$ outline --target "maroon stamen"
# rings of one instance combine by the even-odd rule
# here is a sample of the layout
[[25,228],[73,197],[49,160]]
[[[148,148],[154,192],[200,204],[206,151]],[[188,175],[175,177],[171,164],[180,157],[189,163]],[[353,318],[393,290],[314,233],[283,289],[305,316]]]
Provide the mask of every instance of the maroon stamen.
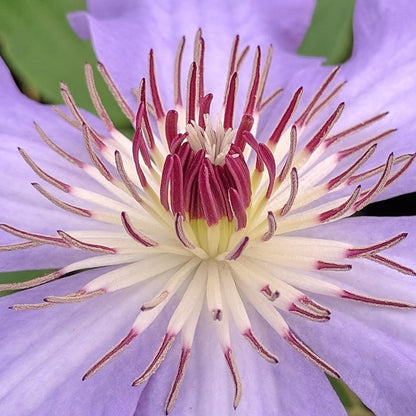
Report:
[[328,262],[317,260],[315,266],[316,270],[331,271],[348,271],[352,269],[352,265],[348,264],[343,264]]
[[122,223],[126,231],[133,239],[141,244],[146,247],[154,247],[158,245],[158,243],[137,230],[133,226],[129,217],[127,213],[123,211],[121,214]]
[[176,336],[175,334],[165,334],[161,344],[154,357],[152,361],[146,368],[140,376],[133,381],[132,386],[136,386],[144,382],[156,372],[171,347]]
[[276,179],[276,184],[279,184],[283,182],[286,178],[292,166],[296,150],[297,144],[297,130],[296,126],[292,126],[290,134],[290,144],[285,163],[279,175]]
[[195,62],[193,62],[190,67],[189,71],[188,80],[187,92],[186,113],[186,120],[189,125],[195,118],[197,102],[197,66]]
[[304,318],[318,322],[325,322],[329,320],[330,318],[329,316],[325,314],[325,315],[317,313],[314,313],[305,309],[300,307],[294,303],[292,303],[288,309],[291,313],[304,317]]
[[179,214],[184,217],[184,183],[182,167],[181,161],[179,157],[175,154],[172,158],[173,161],[170,176],[170,192],[171,210],[174,215]]
[[1,245],[0,246],[0,252],[3,251],[9,251],[22,250],[24,249],[36,247],[42,245],[42,243],[33,241],[29,242],[26,242],[13,244]]
[[243,333],[243,335],[246,339],[259,354],[259,355],[267,361],[271,363],[278,363],[279,361],[277,357],[266,349],[257,338],[256,338],[251,329],[249,329]]
[[339,118],[346,104],[340,103],[337,108],[325,122],[318,132],[314,136],[308,143],[305,147],[305,149],[308,153],[312,154],[318,147],[323,141],[335,124]]
[[29,156],[24,150],[19,147],[18,146],[18,150],[21,155],[25,161],[39,177],[43,179],[52,185],[63,191],[68,193],[71,187],[63,182],[55,178],[47,173],[38,166]]
[[229,349],[224,353],[232,378],[234,385],[235,393],[234,395],[233,406],[235,410],[237,408],[241,398],[242,390],[241,382],[237,366],[236,365],[233,354],[231,348],[227,348]]
[[78,249],[87,250],[92,252],[108,254],[114,254],[118,251],[114,248],[108,247],[109,246],[100,245],[89,243],[84,242],[71,236],[67,233],[61,230],[57,230],[57,232],[64,241],[73,247]]
[[367,192],[363,198],[358,201],[354,204],[354,210],[357,211],[361,210],[365,206],[369,204],[379,193],[385,186],[387,182],[393,163],[394,157],[393,153],[391,153],[388,158],[387,162],[386,162],[384,171],[379,180],[370,191]]
[[247,246],[249,242],[249,237],[245,236],[233,249],[229,251],[227,255],[225,257],[226,260],[237,260],[241,255],[244,250]]
[[253,115],[256,102],[260,78],[261,53],[260,47],[258,45],[255,55],[253,64],[252,77],[250,82],[250,86],[248,92],[246,104],[243,113]]
[[340,68],[339,66],[334,68],[321,85],[317,91],[314,95],[304,111],[294,124],[300,127],[304,126],[306,120],[309,116],[317,104],[319,100],[325,91],[336,75]]
[[274,157],[270,149],[264,144],[260,143],[258,147],[258,154],[261,158],[267,169],[269,177],[269,182],[268,187],[266,193],[266,199],[269,199],[272,193],[274,185],[276,174],[276,166]]
[[309,123],[313,118],[329,104],[346,84],[348,82],[344,81],[336,86],[326,98],[318,105],[315,108],[308,117],[305,121],[305,125]]
[[[231,76],[235,73],[237,68],[236,64],[238,47],[239,43],[239,35],[236,35],[234,39],[233,44],[231,50],[229,64],[227,79],[227,89],[228,91],[228,86],[230,82]],[[226,100],[224,98],[224,104]],[[225,96],[226,98],[226,93]]]
[[183,226],[183,222],[184,218],[180,213],[177,213],[175,217],[175,228],[176,234],[178,238],[184,246],[186,248],[190,249],[194,249],[195,247],[187,237],[184,230]]
[[231,78],[228,90],[226,94],[225,104],[224,119],[224,129],[233,128],[234,115],[235,103],[236,94],[238,86],[238,77],[237,73],[234,73]]
[[349,258],[366,256],[377,253],[392,247],[398,244],[406,238],[408,234],[406,233],[401,233],[389,239],[373,245],[365,247],[359,248],[348,249],[346,255]]
[[60,238],[46,235],[28,232],[6,224],[0,224],[0,229],[8,233],[24,239],[30,240],[37,243],[42,244],[47,244],[56,245],[64,247],[70,247],[67,243]]
[[339,373],[332,367],[324,361],[298,338],[294,334],[290,329],[284,337],[285,340],[294,348],[319,367],[326,373],[335,378],[340,379]]
[[199,113],[199,119],[198,121],[200,126],[204,129],[206,128],[205,122],[204,115],[210,113],[210,108],[212,101],[213,97],[213,93],[210,93],[200,99],[200,101],[199,106],[200,104]]
[[[149,148],[152,149],[154,148],[155,144],[153,133],[148,114],[148,108],[149,104],[146,99],[146,83],[144,78],[140,81],[139,91],[139,95],[140,103],[143,103],[143,121],[144,127],[143,131],[145,135]],[[135,118],[136,122],[135,124],[137,129],[137,113]]]
[[171,175],[173,164],[173,155],[167,155],[163,168],[161,177],[160,192],[160,201],[163,207],[168,211],[170,210],[169,203],[169,197],[168,199],[169,191],[169,187]]
[[239,230],[246,227],[247,223],[247,218],[246,211],[240,196],[236,190],[231,187],[228,191],[228,200],[231,207],[233,216],[235,220],[235,231]]
[[64,276],[65,272],[63,270],[59,270],[36,278],[21,282],[12,283],[4,284],[0,284],[0,291],[19,290],[26,289],[38,286],[52,281]]
[[318,215],[318,220],[322,223],[332,221],[339,218],[348,212],[351,208],[359,196],[361,189],[360,185],[355,188],[355,189],[351,196],[343,203],[337,207],[324,212]]
[[165,124],[165,133],[169,149],[172,153],[171,144],[172,146],[172,142],[178,135],[178,114],[176,110],[169,110],[166,115]]
[[334,144],[340,140],[365,128],[371,125],[377,121],[385,117],[388,113],[389,112],[386,112],[366,120],[343,131],[327,138],[325,141],[326,148]]
[[92,215],[91,211],[66,203],[60,200],[45,190],[40,184],[36,183],[32,183],[32,186],[45,197],[51,201],[54,204],[62,209],[72,213],[78,215],[86,217],[91,217]]
[[272,147],[273,148],[277,144],[289,121],[296,110],[297,107],[303,92],[303,88],[301,86],[295,93],[292,98],[275,129],[268,140]]
[[255,110],[258,114],[261,111],[262,101],[263,96],[267,80],[269,73],[272,60],[273,52],[273,48],[270,44],[266,58],[265,65],[262,71],[260,78],[260,80],[257,93],[257,101]]
[[95,363],[91,366],[89,370],[85,373],[81,380],[85,381],[93,375],[107,363],[114,358],[124,350],[134,339],[138,334],[134,329],[131,329],[129,333],[117,344]]
[[181,85],[181,70],[182,60],[185,43],[185,37],[183,36],[179,42],[176,54],[175,60],[174,83],[174,101],[176,106],[181,107],[183,106],[182,100]]
[[204,65],[205,45],[205,41],[202,35],[202,31],[203,30],[199,29],[196,36],[195,40],[194,53],[194,60],[197,64],[198,74],[198,101],[204,96]]
[[98,156],[94,150],[91,142],[96,139],[94,132],[89,129],[88,126],[83,123],[82,126],[82,131],[84,139],[84,143],[88,154],[95,167],[100,173],[104,178],[111,182],[115,182],[115,178],[111,174],[102,161]]
[[265,285],[260,291],[268,300],[272,302],[276,300],[276,299],[280,297],[280,293],[278,290],[274,290],[274,292],[271,288],[270,285]]
[[416,305],[404,302],[392,300],[375,298],[362,295],[343,290],[342,294],[339,296],[342,298],[370,304],[377,306],[391,307],[404,308],[416,308]]
[[155,63],[154,56],[154,52],[152,48],[149,53],[149,77],[150,87],[153,103],[155,110],[156,116],[158,120],[164,118],[165,114],[161,100],[157,84],[156,75]]
[[48,296],[44,298],[44,302],[53,303],[73,303],[85,301],[104,294],[106,293],[105,289],[100,289],[90,292],[85,292],[85,290],[80,290],[80,291],[63,296]]
[[145,147],[142,133],[140,127],[144,109],[143,103],[141,103],[138,110],[136,120],[136,129],[133,140],[132,153],[137,175],[143,188],[147,187],[147,181],[142,169],[140,165],[139,154],[142,153],[141,150]]
[[378,254],[372,254],[366,257],[368,259],[376,262],[390,268],[407,275],[416,276],[416,271],[390,259],[389,259]]
[[386,138],[387,137],[396,131],[398,130],[396,129],[390,129],[378,135],[360,143],[360,144],[353,146],[342,151],[338,152],[338,160],[341,160],[346,157],[365,148],[374,143],[376,143],[382,139]]
[[291,185],[289,197],[287,201],[280,211],[279,214],[281,217],[285,215],[289,212],[293,205],[298,192],[299,186],[299,180],[297,170],[296,168],[292,168],[290,177],[291,179]]
[[267,217],[268,227],[268,231],[263,235],[262,240],[263,241],[267,241],[271,239],[274,235],[277,229],[277,225],[276,218],[272,211],[268,211]]
[[[37,132],[44,142],[61,157],[75,165],[81,168],[85,168],[85,163],[69,154],[63,150],[52,141],[41,128],[36,122],[34,122],[34,126]],[[81,128],[80,124],[78,128]]]
[[179,390],[183,380],[186,371],[187,365],[189,361],[191,349],[182,347],[181,355],[176,375],[172,385],[166,402],[165,409],[165,414],[168,415],[173,408],[178,396]]
[[[340,174],[334,178],[329,181],[327,185],[329,191],[337,187],[351,177],[352,177],[353,173],[357,171],[374,153],[378,144],[374,144],[358,159],[350,166]],[[348,185],[352,182],[348,181]]]
[[93,71],[91,66],[87,63],[84,68],[85,70],[85,74],[86,82],[90,97],[96,111],[101,120],[102,120],[105,127],[109,132],[115,130],[114,124],[112,122],[105,108],[97,91],[94,79]]
[[109,89],[119,107],[127,118],[133,125],[135,118],[135,114],[127,103],[123,96],[121,94],[112,78],[108,72],[106,68],[102,63],[98,62],[97,65],[98,70]]
[[217,195],[214,194],[212,187],[212,183],[210,179],[210,173],[208,168],[207,163],[204,163],[199,171],[198,179],[199,189],[200,189],[199,194],[204,214],[204,218],[206,219],[208,225],[211,226],[217,224],[221,217],[221,214],[219,210],[218,203]]
[[123,161],[120,153],[117,149],[115,152],[115,157],[116,167],[119,174],[122,180],[122,181],[131,195],[138,203],[142,205],[143,201],[137,190],[135,185],[131,180],[125,170]]

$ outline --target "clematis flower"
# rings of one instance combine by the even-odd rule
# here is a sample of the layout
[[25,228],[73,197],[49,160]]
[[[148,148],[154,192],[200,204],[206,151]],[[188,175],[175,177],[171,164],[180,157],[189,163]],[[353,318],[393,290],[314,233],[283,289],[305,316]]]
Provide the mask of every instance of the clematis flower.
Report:
[[341,68],[321,68],[319,61],[293,55],[311,16],[312,2],[189,2],[177,3],[91,1],[88,10],[69,17],[78,35],[92,39],[99,61],[98,70],[135,131],[133,137],[125,137],[113,124],[96,90],[91,65],[85,67],[86,84],[99,118],[79,110],[66,84],[60,87],[67,108],[52,108],[30,101],[17,91],[5,66],[1,66],[2,99],[0,105],[2,212],[2,270],[57,269],[27,282],[0,285],[1,290],[30,289],[2,298],[0,410],[2,414],[62,414],[209,415],[248,414],[332,415],[346,414],[325,374],[342,379],[379,415],[411,415],[416,392],[414,351],[415,319],[414,222],[411,218],[347,218],[375,200],[415,190],[413,163],[415,121],[413,10],[403,1],[393,6],[387,2],[357,1],[355,48],[350,62]]

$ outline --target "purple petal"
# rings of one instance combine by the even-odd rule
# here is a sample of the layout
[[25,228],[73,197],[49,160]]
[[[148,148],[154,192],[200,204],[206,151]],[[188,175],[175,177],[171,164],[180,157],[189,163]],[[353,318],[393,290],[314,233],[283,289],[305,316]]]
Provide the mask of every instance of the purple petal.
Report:
[[[317,300],[329,307],[332,311],[331,320],[323,325],[312,325],[306,322],[288,317],[295,329],[315,351],[321,354],[336,367],[344,381],[353,389],[370,409],[381,415],[404,415],[411,414],[414,408],[416,363],[414,357],[414,339],[416,335],[416,328],[414,321],[416,314],[414,310],[400,310],[377,308],[362,304],[316,296]],[[372,218],[358,217],[319,227],[319,237],[352,242],[359,246],[384,239],[403,231],[409,231],[409,237],[398,245],[386,251],[385,255],[410,267],[416,266],[414,251],[416,236],[416,224],[414,217],[394,218]],[[334,272],[325,274],[328,279],[343,287],[350,288],[372,296],[396,299],[416,303],[415,291],[416,283],[413,276],[406,276],[378,264],[367,262],[353,263],[352,271],[346,275]],[[316,235],[316,229],[312,229],[302,232],[303,235]]]
[[303,67],[305,63],[314,60],[295,56],[294,52],[299,45],[309,23],[313,8],[314,2],[310,1],[279,2],[253,1],[244,3],[231,1],[208,1],[198,2],[190,0],[179,4],[175,2],[164,2],[163,6],[151,1],[138,2],[130,1],[121,6],[119,2],[111,1],[102,2],[92,1],[88,3],[90,13],[78,12],[70,15],[69,19],[74,29],[83,39],[91,38],[98,58],[106,65],[124,95],[133,103],[132,89],[137,88],[140,78],[147,74],[148,50],[154,48],[156,56],[158,77],[161,88],[161,93],[166,105],[172,105],[173,65],[177,46],[181,37],[185,34],[187,41],[184,57],[184,74],[192,58],[192,43],[198,28],[202,28],[206,42],[207,90],[214,93],[217,98],[223,94],[230,50],[233,38],[238,33],[241,37],[241,45],[249,44],[253,48],[258,44],[263,46],[265,52],[271,42],[275,49],[275,64],[273,73],[279,74],[279,83],[285,82],[295,69]]
[[[414,20],[416,12],[404,1],[395,2],[394,6],[388,1],[373,2],[357,1],[354,24],[354,51],[352,57],[343,67],[343,73],[349,82],[342,97],[346,99],[347,107],[339,125],[347,125],[389,110],[388,116],[372,128],[357,136],[364,138],[372,132],[376,133],[392,128],[398,128],[397,132],[380,143],[374,158],[374,165],[385,162],[389,153],[394,151],[396,156],[405,153],[414,153],[416,149],[414,142],[416,127],[414,120],[414,110],[416,106],[416,80],[414,76],[416,69],[415,50],[416,44]],[[409,172],[397,182],[380,195],[378,199],[385,199],[404,193],[416,191],[416,168],[414,163]]]
[[[61,158],[44,143],[35,130],[33,123],[35,120],[49,136],[55,142],[74,156],[84,160],[88,157],[85,150],[81,133],[57,116],[50,107],[32,101],[18,91],[5,64],[0,60],[0,84],[3,98],[0,102],[0,148],[1,161],[0,180],[1,185],[0,201],[2,207],[0,222],[37,233],[54,234],[57,229],[83,229],[90,226],[85,219],[68,213],[58,208],[42,196],[31,186],[31,182],[42,182],[24,160],[16,148],[22,147],[37,164],[53,176],[71,185],[86,186],[90,189],[97,189],[97,185],[85,175],[83,171]],[[1,253],[1,270],[31,269],[60,266],[80,257],[80,253],[74,250],[60,250],[40,248],[26,253],[19,252],[11,253]],[[0,235],[0,244],[16,243],[21,241],[1,230]],[[56,191],[56,195],[71,203],[75,203],[60,191]],[[95,117],[88,116],[89,120],[96,125]],[[96,227],[103,227],[97,223]]]
[[162,331],[159,327],[150,328],[119,356],[90,379],[83,382],[81,377],[89,367],[128,332],[142,303],[152,297],[158,286],[157,282],[151,280],[150,284],[100,297],[80,304],[64,304],[37,311],[20,311],[6,310],[7,306],[21,302],[41,302],[46,295],[64,295],[80,289],[86,282],[97,275],[97,271],[91,271],[79,275],[75,275],[41,287],[5,297],[0,300],[3,318],[0,323],[2,338],[1,359],[2,363],[0,388],[1,392],[0,413],[28,415],[37,414],[85,415],[92,414],[133,414],[142,388],[131,388],[131,382],[152,357]]
[[[279,364],[271,364],[263,360],[243,339],[240,334],[235,333],[232,346],[241,377],[242,385],[242,399],[236,410],[232,409],[233,392],[233,383],[214,329],[214,323],[208,313],[203,313],[199,326],[199,331],[193,347],[189,364],[172,416],[193,415],[209,416],[213,414],[226,415],[271,415],[278,414],[298,416],[306,414],[318,414],[345,415],[346,412],[324,374],[287,345],[266,326],[264,322],[254,316],[253,321],[259,325],[255,327],[256,333],[280,359]],[[162,414],[167,396],[177,368],[180,351],[176,350],[171,352],[156,374],[147,384],[140,398],[135,415],[145,415]]]

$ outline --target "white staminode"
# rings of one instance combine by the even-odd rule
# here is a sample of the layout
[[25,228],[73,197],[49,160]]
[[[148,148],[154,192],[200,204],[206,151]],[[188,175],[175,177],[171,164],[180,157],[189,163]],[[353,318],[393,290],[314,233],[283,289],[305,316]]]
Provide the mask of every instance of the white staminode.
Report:
[[205,129],[198,125],[194,120],[186,126],[186,131],[189,133],[187,139],[191,146],[193,151],[196,152],[202,148],[206,153],[206,156],[213,165],[223,166],[224,164],[225,158],[229,151],[236,134],[236,130],[230,128],[225,130],[219,116],[217,118],[215,130],[212,124],[210,115],[204,113]]

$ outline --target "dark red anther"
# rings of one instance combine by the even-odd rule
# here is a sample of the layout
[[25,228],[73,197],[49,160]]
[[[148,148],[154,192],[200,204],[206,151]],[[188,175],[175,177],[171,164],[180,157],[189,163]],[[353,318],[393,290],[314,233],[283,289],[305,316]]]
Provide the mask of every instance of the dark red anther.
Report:
[[172,142],[178,135],[178,114],[176,110],[169,110],[166,115],[165,124],[165,132],[167,143],[171,152],[172,152],[171,147]]
[[168,199],[169,191],[169,186],[171,173],[173,165],[173,157],[172,155],[168,155],[165,160],[161,177],[160,194],[160,201],[163,207],[168,211],[169,211],[169,197]]
[[237,65],[237,54],[239,42],[239,35],[236,35],[236,36],[233,43],[231,53],[230,52],[229,70],[227,78],[228,82],[235,71],[236,73]]
[[342,132],[336,134],[326,139],[325,142],[326,147],[328,147],[334,144],[343,138],[355,133],[369,126],[379,120],[385,117],[388,113],[387,111],[376,116],[366,120],[342,131]]
[[220,182],[219,177],[217,173],[217,166],[213,165],[208,159],[204,159],[204,164],[208,169],[211,186],[214,196],[216,196],[217,205],[220,217],[226,216],[227,212],[226,207],[228,203],[228,198],[227,189],[225,189],[224,184]]
[[303,92],[303,88],[301,86],[295,93],[292,98],[282,117],[276,127],[269,139],[268,142],[274,145],[276,145],[284,131],[289,121],[296,110],[297,106],[299,102]]
[[200,101],[204,95],[204,67],[205,45],[205,41],[203,37],[199,35],[199,50],[197,63],[198,69],[198,97]]
[[170,188],[171,210],[174,215],[179,213],[183,217],[185,216],[184,209],[184,191],[183,174],[181,161],[178,155],[174,154],[172,157],[173,161],[170,178]]
[[193,62],[190,67],[188,79],[188,89],[187,87],[188,94],[187,98],[186,117],[187,123],[189,124],[195,119],[196,105],[197,101],[196,100],[196,92],[197,66],[195,62]]
[[184,133],[184,134],[179,133],[176,137],[175,136],[169,145],[169,149],[171,153],[172,154],[177,153],[182,146],[181,145],[186,137],[188,136],[188,133]]
[[312,111],[313,111],[319,100],[332,81],[335,77],[340,68],[339,66],[334,68],[324,81],[309,103],[304,111],[294,124],[300,127],[304,125],[306,121],[309,117]]
[[258,147],[258,154],[261,158],[267,169],[269,176],[269,183],[266,194],[266,198],[269,199],[272,193],[275,179],[276,175],[276,165],[274,157],[272,153],[268,147],[264,143],[260,143]]
[[[205,155],[203,150],[201,148],[195,155],[192,150],[191,150],[189,163],[184,175],[185,179],[184,188],[184,196],[185,200],[184,205],[186,211],[191,212],[194,200],[193,197],[195,191],[194,182],[196,187],[197,187],[198,175],[202,165]],[[199,193],[198,188],[196,190],[196,196]]]
[[228,191],[228,200],[230,205],[232,209],[233,216],[235,221],[235,230],[237,231],[247,226],[247,219],[246,210],[244,206],[240,196],[236,190],[231,187]]
[[141,103],[138,110],[136,120],[136,126],[140,126],[136,130],[133,140],[132,148],[133,158],[135,165],[136,171],[138,175],[141,184],[144,188],[147,184],[147,181],[140,165],[139,155],[143,147],[145,147],[143,137],[141,131],[141,121],[144,109],[143,103]]
[[139,88],[139,92],[140,102],[144,104],[143,116],[144,128],[144,133],[147,140],[147,143],[150,149],[153,149],[155,144],[154,138],[148,115],[146,101],[146,85],[144,77],[141,81]]
[[234,146],[232,146],[229,153],[225,159],[225,171],[230,178],[231,182],[235,184],[235,187],[242,198],[244,204],[247,208],[251,199],[251,190],[250,173],[247,166],[243,156],[240,150]]
[[200,104],[199,102],[200,107],[199,112],[199,124],[204,130],[206,127],[204,117],[205,114],[209,114],[210,112],[210,108],[212,101],[213,97],[213,93],[210,93],[200,99]]
[[234,72],[230,80],[229,87],[226,96],[225,102],[224,123],[224,129],[226,130],[233,127],[233,123],[235,106],[235,102],[238,82],[238,76],[236,72]]
[[340,103],[337,108],[331,115],[323,125],[320,129],[308,143],[305,148],[311,155],[316,149],[322,142],[328,134],[336,122],[339,118],[346,104]]
[[207,166],[208,165],[204,164],[199,171],[198,179],[199,189],[199,194],[204,216],[207,223],[210,226],[217,224],[221,217],[218,210],[217,201],[216,195],[214,195],[211,185],[209,171]]
[[157,85],[155,65],[154,58],[154,52],[152,48],[149,53],[149,72],[150,88],[154,106],[156,114],[158,120],[164,118],[165,114],[159,93]]
[[408,234],[404,232],[397,235],[389,239],[370,246],[365,247],[348,249],[347,252],[347,257],[350,258],[355,257],[366,256],[380,252],[398,244],[406,238]]
[[261,53],[259,45],[256,50],[256,54],[254,59],[253,68],[253,72],[249,92],[250,90],[244,111],[244,114],[248,114],[253,115],[256,102],[260,78]]
[[136,128],[135,133],[133,139],[133,154],[141,154],[144,162],[150,169],[152,167],[151,162],[149,151],[144,140],[141,127],[142,125],[143,116],[145,109],[144,103],[140,103],[138,111],[136,117]]
[[338,160],[342,160],[342,159],[355,153],[367,147],[372,144],[376,143],[385,138],[396,131],[398,130],[396,129],[390,129],[369,139],[362,142],[357,145],[351,147],[338,152]]
[[254,118],[253,116],[248,114],[243,114],[242,119],[238,128],[234,142],[235,146],[239,147],[243,152],[245,147],[246,142],[244,138],[244,133],[246,132],[250,132],[251,129],[254,123]]

